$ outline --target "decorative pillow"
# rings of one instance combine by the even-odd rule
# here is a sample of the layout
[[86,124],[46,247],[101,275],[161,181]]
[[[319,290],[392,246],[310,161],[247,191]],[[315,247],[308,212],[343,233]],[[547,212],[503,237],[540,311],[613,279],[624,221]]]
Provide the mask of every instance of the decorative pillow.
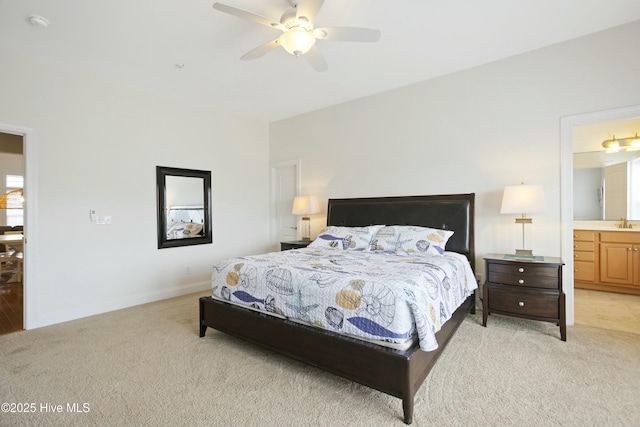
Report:
[[324,229],[308,247],[331,249],[338,250],[369,250],[372,238],[383,225],[375,225],[363,227],[349,227],[331,226]]
[[378,231],[372,240],[370,250],[375,251],[383,251],[416,255],[441,255],[444,253],[446,244],[448,240],[454,233],[453,231],[416,226],[386,226]]
[[167,236],[170,238],[175,238],[196,237],[200,235],[203,228],[203,224],[199,223],[188,223],[180,221],[172,224],[167,232]]

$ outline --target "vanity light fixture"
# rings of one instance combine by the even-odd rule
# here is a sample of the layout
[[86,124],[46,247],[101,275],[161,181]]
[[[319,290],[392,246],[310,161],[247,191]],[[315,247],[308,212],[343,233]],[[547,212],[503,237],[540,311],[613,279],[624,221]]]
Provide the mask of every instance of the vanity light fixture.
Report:
[[527,217],[526,214],[533,213],[542,212],[546,210],[546,202],[543,189],[541,185],[525,185],[523,182],[521,185],[505,187],[503,197],[500,214],[521,214],[521,216],[515,219],[516,224],[522,224],[522,249],[516,249],[515,256],[525,258],[534,258],[531,249],[525,249],[525,224],[532,224],[532,218]]
[[606,150],[607,153],[616,153],[622,148],[626,149],[626,151],[640,151],[640,137],[636,131],[636,135],[632,137],[620,138],[616,138],[615,135],[610,139],[603,141],[602,145]]

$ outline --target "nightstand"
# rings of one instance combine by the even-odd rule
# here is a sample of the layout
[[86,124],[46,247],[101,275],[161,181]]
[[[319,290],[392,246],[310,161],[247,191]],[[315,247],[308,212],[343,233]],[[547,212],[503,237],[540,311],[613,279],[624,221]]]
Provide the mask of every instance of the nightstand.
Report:
[[280,242],[281,247],[281,251],[304,248],[308,246],[311,242],[312,241],[306,240],[300,240],[298,241],[297,241]]
[[562,288],[562,268],[563,264],[560,258],[550,257],[541,257],[531,260],[507,256],[499,254],[492,254],[485,257],[485,269],[486,279],[483,289],[483,326],[486,327],[488,314],[493,313],[555,323],[560,327],[561,340],[566,341],[565,295]]

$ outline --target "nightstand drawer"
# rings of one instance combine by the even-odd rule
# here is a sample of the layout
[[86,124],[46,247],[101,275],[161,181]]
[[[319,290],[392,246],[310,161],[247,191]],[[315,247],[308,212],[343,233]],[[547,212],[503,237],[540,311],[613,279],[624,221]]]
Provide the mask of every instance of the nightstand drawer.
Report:
[[557,319],[559,316],[559,293],[550,292],[530,291],[519,289],[515,290],[496,286],[492,286],[489,291],[489,310],[499,312],[503,312],[525,316]]
[[490,263],[488,267],[487,280],[492,283],[541,288],[550,289],[558,289],[558,268],[541,265],[521,264],[514,263],[502,264]]

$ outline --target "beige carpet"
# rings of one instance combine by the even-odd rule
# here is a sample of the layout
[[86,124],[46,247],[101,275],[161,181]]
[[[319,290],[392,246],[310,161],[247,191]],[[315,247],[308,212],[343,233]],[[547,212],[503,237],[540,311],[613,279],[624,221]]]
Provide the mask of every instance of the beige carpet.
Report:
[[[0,402],[15,403],[10,409],[34,409],[34,413],[0,413],[0,426],[402,426],[402,401],[291,360],[209,329],[205,338],[198,338],[198,294],[0,337]],[[491,315],[487,329],[481,326],[481,311],[467,318],[416,396],[415,426],[640,426],[640,336],[579,325],[568,328],[568,342],[561,342],[556,325]],[[62,413],[45,412],[54,408],[62,404]]]

